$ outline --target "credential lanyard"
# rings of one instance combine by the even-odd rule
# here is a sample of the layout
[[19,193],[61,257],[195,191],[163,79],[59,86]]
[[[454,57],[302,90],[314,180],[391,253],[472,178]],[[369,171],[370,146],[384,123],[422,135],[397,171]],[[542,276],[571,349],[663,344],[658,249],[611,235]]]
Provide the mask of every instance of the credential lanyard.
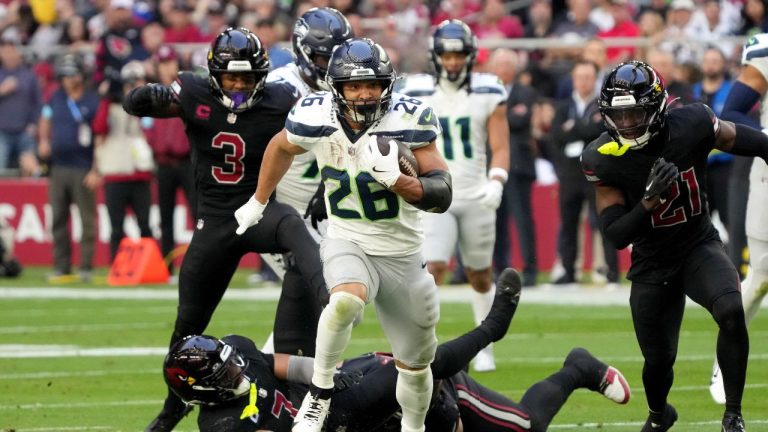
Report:
[[80,110],[76,103],[70,98],[67,98],[67,104],[72,116],[77,123],[83,123],[84,120]]

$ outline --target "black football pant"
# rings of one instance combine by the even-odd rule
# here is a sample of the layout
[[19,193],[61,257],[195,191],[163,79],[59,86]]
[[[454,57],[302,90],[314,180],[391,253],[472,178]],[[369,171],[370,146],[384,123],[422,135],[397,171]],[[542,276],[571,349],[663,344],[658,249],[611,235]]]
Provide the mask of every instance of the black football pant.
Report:
[[717,354],[724,380],[726,397],[726,411],[740,412],[748,359],[749,343],[740,291],[739,277],[720,241],[709,241],[696,247],[684,260],[678,273],[670,280],[656,284],[633,281],[631,289],[630,303],[636,336],[645,360],[642,374],[649,409],[659,412],[664,409],[673,380],[673,367],[677,353],[680,328],[687,296],[710,312],[718,325]]
[[179,306],[171,344],[189,334],[199,334],[205,330],[231,279],[242,257],[248,252],[263,253],[292,253],[302,278],[288,277],[283,281],[292,294],[303,287],[308,287],[313,296],[326,292],[317,244],[308,232],[302,218],[289,206],[271,200],[260,223],[248,229],[241,237],[235,234],[237,223],[234,216],[202,216],[199,220],[183,262],[179,277]]
[[[189,159],[173,164],[158,164],[156,175],[158,187],[158,204],[160,212],[161,244],[161,251],[165,258],[176,246],[174,234],[174,219],[176,204],[177,189],[181,188],[187,198],[189,211],[193,221],[196,221],[196,196],[194,189],[193,175]],[[169,271],[173,272],[173,263],[168,262]]]
[[[568,275],[575,276],[575,264],[578,252],[578,233],[580,225],[580,214],[585,201],[588,205],[588,211],[592,213],[596,212],[595,205],[595,188],[582,176],[578,178],[565,178],[560,182],[559,199],[561,218],[561,225],[559,243],[558,247],[563,266]],[[616,249],[605,236],[601,235],[605,259],[610,276],[618,276],[618,258]]]

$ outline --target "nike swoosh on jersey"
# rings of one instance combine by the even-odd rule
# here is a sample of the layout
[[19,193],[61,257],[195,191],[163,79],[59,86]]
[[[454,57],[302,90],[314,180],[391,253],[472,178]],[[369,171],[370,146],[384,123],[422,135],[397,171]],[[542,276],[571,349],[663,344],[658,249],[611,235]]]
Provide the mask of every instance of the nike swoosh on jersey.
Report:
[[372,171],[380,173],[385,173],[389,171],[383,170],[378,170],[375,166],[374,168],[373,166]]

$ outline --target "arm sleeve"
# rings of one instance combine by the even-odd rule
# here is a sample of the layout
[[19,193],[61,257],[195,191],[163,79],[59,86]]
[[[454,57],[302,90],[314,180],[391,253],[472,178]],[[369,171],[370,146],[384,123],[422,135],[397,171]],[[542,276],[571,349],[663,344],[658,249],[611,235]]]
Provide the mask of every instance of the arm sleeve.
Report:
[[604,236],[618,249],[624,249],[638,237],[650,230],[651,226],[648,216],[651,213],[645,209],[640,201],[628,212],[625,206],[616,204],[603,210],[599,217],[600,221],[600,229]]
[[287,376],[287,381],[309,385],[311,381],[313,373],[314,359],[310,357],[296,356],[291,356],[288,361]]
[[760,130],[760,124],[747,113],[760,101],[760,94],[750,87],[739,81],[735,81],[732,86],[726,100],[720,117],[724,120],[731,121],[738,124],[744,124]]
[[744,125],[736,124],[736,135],[734,143],[730,153],[742,156],[759,156],[768,162],[768,136],[763,132]]

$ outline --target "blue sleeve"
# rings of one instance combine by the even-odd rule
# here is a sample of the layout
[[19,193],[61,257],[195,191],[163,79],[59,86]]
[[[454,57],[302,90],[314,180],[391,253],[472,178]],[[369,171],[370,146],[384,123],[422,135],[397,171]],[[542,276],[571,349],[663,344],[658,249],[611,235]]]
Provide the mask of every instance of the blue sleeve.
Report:
[[720,118],[729,121],[740,124],[744,124],[757,129],[761,129],[760,123],[747,114],[760,99],[760,94],[750,87],[739,81],[735,81],[732,86],[724,104]]

